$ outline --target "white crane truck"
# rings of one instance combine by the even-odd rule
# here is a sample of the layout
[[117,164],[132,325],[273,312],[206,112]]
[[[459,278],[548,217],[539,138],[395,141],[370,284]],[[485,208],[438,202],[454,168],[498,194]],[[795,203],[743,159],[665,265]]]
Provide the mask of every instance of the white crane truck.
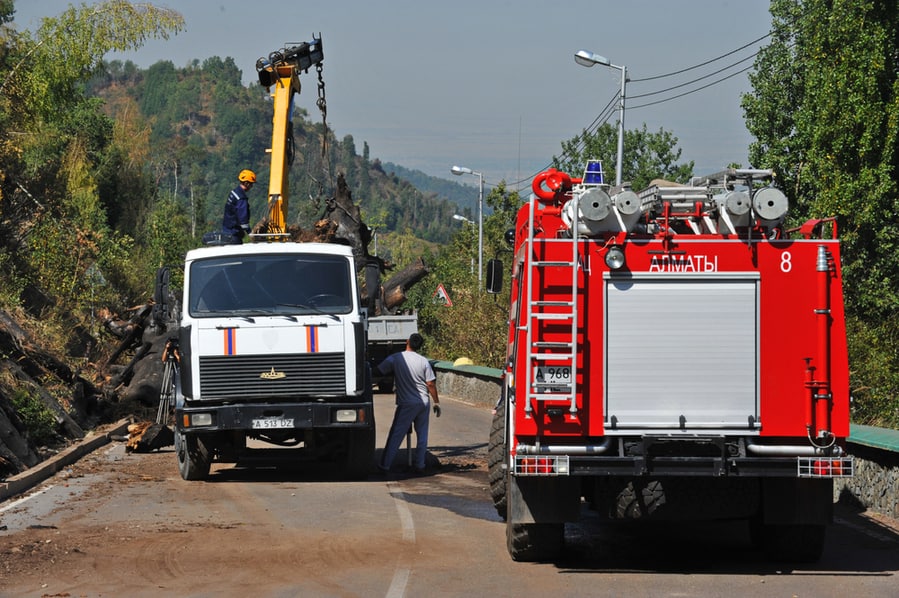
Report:
[[213,462],[250,462],[255,458],[291,464],[305,460],[331,462],[349,477],[364,477],[374,461],[375,429],[370,370],[366,357],[367,311],[362,303],[352,247],[337,244],[286,242],[287,179],[292,143],[291,120],[293,95],[300,91],[299,73],[315,66],[319,71],[323,56],[320,38],[275,52],[256,63],[261,85],[271,89],[274,109],[267,231],[252,236],[256,242],[205,247],[188,251],[184,266],[184,283],[179,335],[179,375],[174,376],[175,446],[180,475],[186,480],[205,479]]

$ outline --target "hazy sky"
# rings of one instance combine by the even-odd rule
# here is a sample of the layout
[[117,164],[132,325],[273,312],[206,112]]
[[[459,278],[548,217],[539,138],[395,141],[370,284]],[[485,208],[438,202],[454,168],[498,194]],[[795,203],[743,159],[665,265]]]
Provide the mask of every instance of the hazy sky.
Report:
[[[729,53],[769,32],[770,17],[766,0],[564,0],[557,2],[530,0],[381,0],[322,0],[315,2],[275,0],[168,0],[151,3],[181,11],[186,29],[168,41],[152,41],[136,52],[108,58],[130,59],[143,68],[164,59],[180,67],[212,56],[233,57],[248,85],[256,82],[255,60],[281,47],[322,35],[328,119],[338,138],[352,134],[359,154],[367,141],[372,157],[468,184],[477,184],[477,176],[452,177],[449,172],[454,163],[482,173],[486,184],[528,179],[561,153],[561,143],[588,127],[620,89],[621,70],[597,65],[588,69],[576,64],[572,55],[581,48],[600,54],[628,70],[625,128],[667,129],[678,138],[683,160],[694,160],[696,174],[708,174],[736,161],[748,167],[747,148],[751,139],[744,125],[739,95],[750,90],[746,72],[687,96],[643,107],[708,84],[752,64],[750,60],[693,84],[683,85],[753,55],[759,43],[704,67],[666,78],[638,81],[686,69]],[[71,3],[64,0],[17,0],[15,24],[21,29],[36,29],[40,18],[59,14]],[[315,71],[303,75],[299,104],[319,120]],[[608,122],[617,124],[617,110]]]

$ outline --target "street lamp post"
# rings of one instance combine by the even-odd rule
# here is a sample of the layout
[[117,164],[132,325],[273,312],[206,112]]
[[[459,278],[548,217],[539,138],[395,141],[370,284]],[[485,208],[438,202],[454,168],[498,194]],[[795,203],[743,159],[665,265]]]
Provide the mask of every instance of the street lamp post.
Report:
[[[471,225],[476,224],[471,220],[462,215],[458,214],[454,214],[452,219]],[[470,267],[470,274],[474,275],[474,259],[472,256]]]
[[607,66],[621,71],[621,83],[619,99],[619,113],[617,149],[616,178],[616,186],[620,186],[622,181],[623,142],[624,136],[624,120],[625,108],[626,86],[627,77],[626,70],[626,66],[622,66],[611,64],[607,58],[585,50],[580,50],[574,54],[577,64],[587,67],[591,67],[595,64]]
[[453,166],[451,169],[452,174],[459,176],[466,174],[476,175],[479,179],[478,219],[478,279],[479,291],[481,291],[483,275],[483,177],[482,173],[474,171],[467,167]]

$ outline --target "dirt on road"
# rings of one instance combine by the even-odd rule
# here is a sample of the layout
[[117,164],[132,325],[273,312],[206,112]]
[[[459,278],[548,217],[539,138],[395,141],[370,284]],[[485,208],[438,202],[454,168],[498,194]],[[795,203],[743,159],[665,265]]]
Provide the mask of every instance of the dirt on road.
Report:
[[[51,487],[56,495],[53,511],[33,524],[19,522],[16,530],[3,523],[25,510],[26,505],[10,507],[0,513],[0,596],[8,595],[3,589],[31,587],[35,596],[69,595],[48,593],[54,585],[47,580],[104,580],[104,586],[127,588],[131,583],[148,592],[146,580],[158,580],[157,591],[204,592],[203,581],[220,577],[244,578],[248,588],[289,582],[300,565],[307,571],[332,571],[350,559],[370,567],[390,567],[396,553],[385,553],[382,547],[395,541],[389,538],[352,543],[307,529],[281,529],[274,535],[259,524],[222,512],[185,513],[179,503],[187,499],[195,505],[216,504],[227,484],[183,482],[180,478],[172,448],[150,453],[124,453],[120,442],[118,447],[107,447],[82,458],[33,491]],[[452,485],[471,493],[473,501],[489,500],[486,488],[486,451],[458,453],[437,449],[431,451],[440,464],[433,477],[405,478],[401,465],[395,478],[402,484],[415,484],[422,488],[448,476],[467,483]],[[213,471],[241,482],[272,482],[299,487],[308,477],[265,471],[241,472],[230,465],[213,465]],[[153,512],[140,511],[130,517],[128,502],[132,496],[152,497]],[[92,504],[106,512],[117,509],[123,516],[101,520],[76,515],[81,511],[91,512]],[[190,580],[186,586],[166,587],[168,579]],[[296,546],[328,546],[327,550],[301,551]],[[240,550],[232,549],[237,539]],[[273,562],[287,566],[272,567]],[[65,490],[73,490],[67,499]]]

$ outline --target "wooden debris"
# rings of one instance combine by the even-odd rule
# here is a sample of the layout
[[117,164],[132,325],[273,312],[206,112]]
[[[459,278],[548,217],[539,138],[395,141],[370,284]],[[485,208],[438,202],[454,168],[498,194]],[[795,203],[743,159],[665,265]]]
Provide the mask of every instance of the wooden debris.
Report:
[[143,453],[174,445],[174,433],[166,426],[152,422],[139,422],[128,426],[129,437],[126,443],[126,451]]

